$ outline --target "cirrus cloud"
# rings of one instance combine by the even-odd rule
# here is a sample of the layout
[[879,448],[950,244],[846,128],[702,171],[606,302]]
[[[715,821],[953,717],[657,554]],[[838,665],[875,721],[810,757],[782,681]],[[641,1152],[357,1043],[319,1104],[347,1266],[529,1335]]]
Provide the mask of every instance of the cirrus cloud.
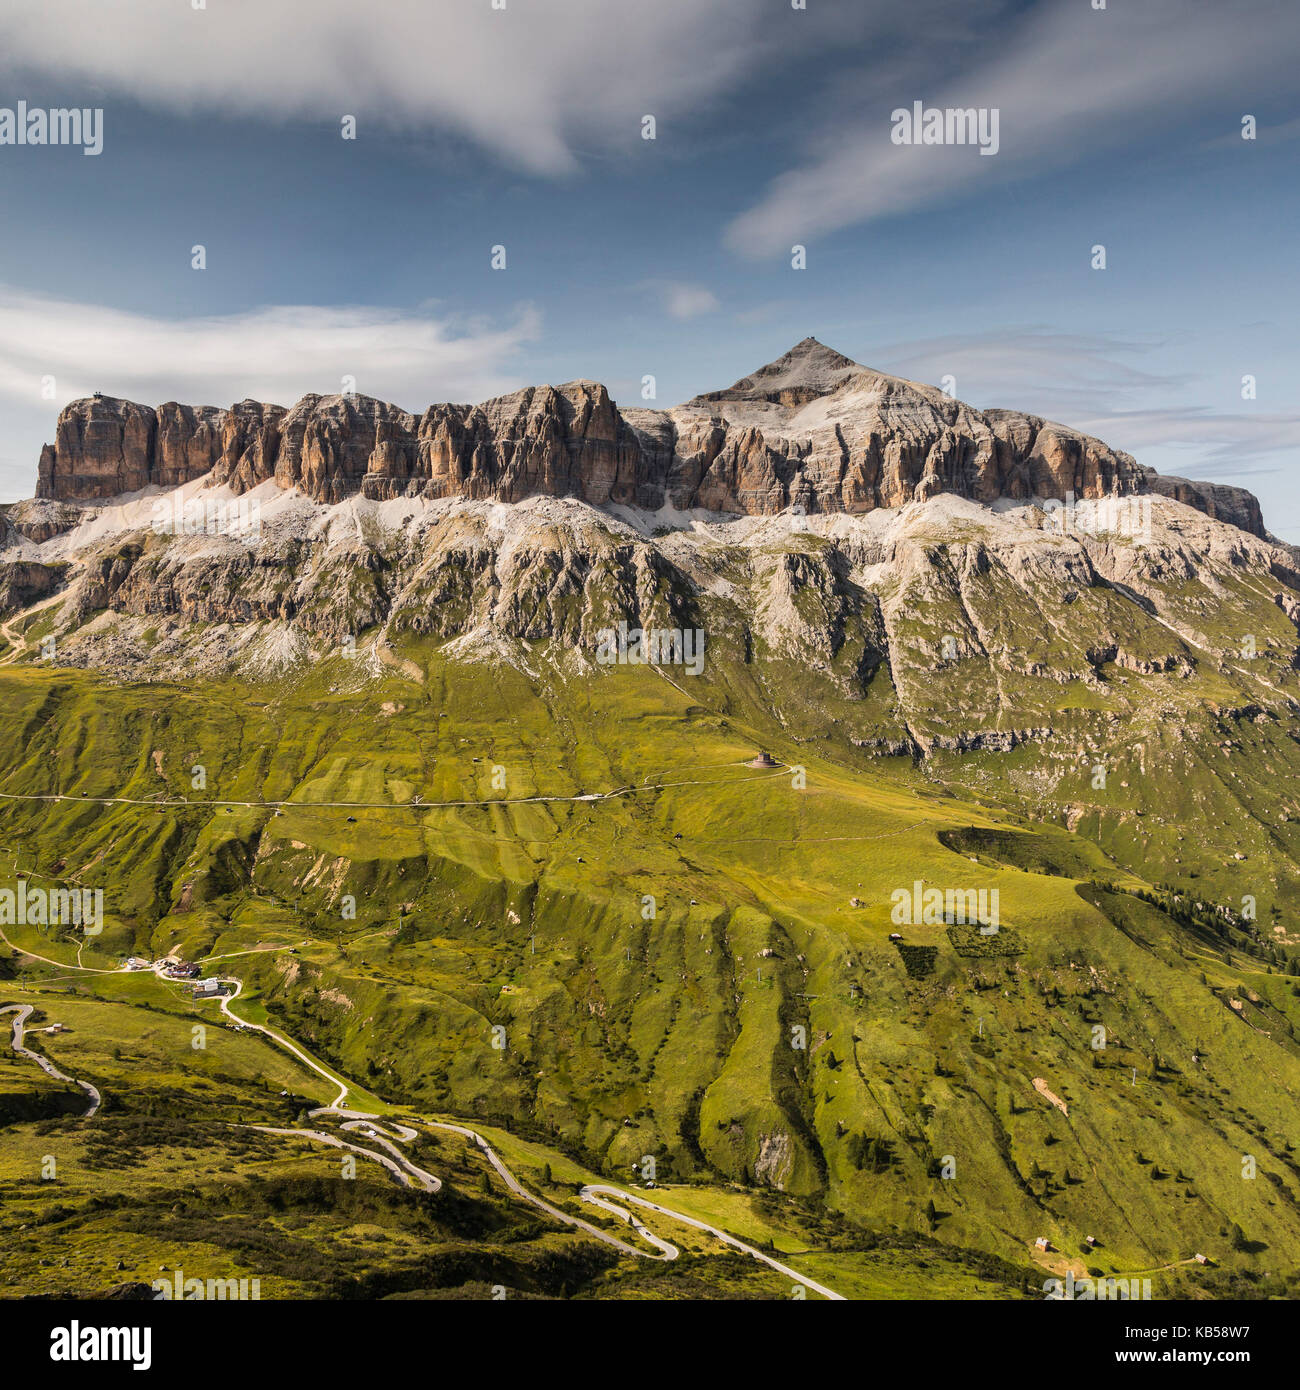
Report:
[[615,20],[607,0],[508,0],[498,9],[485,0],[430,5],[429,0],[392,0],[362,9],[352,0],[218,0],[200,11],[181,0],[133,0],[127,5],[105,5],[102,0],[45,0],[39,5],[6,7],[0,14],[0,68],[92,82],[106,91],[166,110],[338,122],[347,114],[397,130],[445,129],[493,150],[513,165],[541,175],[566,174],[578,167],[574,149],[579,142],[638,138],[642,115],[650,111],[661,121],[715,99],[780,48],[782,27],[757,23],[766,8],[757,0],[667,0],[620,6]]
[[[938,205],[1074,163],[1173,126],[1206,109],[1207,102],[1248,95],[1249,102],[1291,92],[1300,51],[1300,32],[1292,0],[1239,0],[1228,8],[1212,0],[1144,0],[1141,6],[1096,11],[1085,3],[1041,5],[1027,14],[1017,29],[967,59],[958,71],[936,71],[925,84],[909,74],[907,91],[887,83],[888,96],[851,121],[832,120],[813,138],[807,162],[778,176],[756,203],[732,220],[723,238],[730,249],[752,258],[788,253],[790,246],[846,227]],[[935,108],[996,108],[1000,114],[1000,150],[986,159],[971,145],[895,145],[891,139],[891,109],[910,109],[915,99]],[[1234,148],[1243,148],[1235,109],[1226,104],[1223,119]]]

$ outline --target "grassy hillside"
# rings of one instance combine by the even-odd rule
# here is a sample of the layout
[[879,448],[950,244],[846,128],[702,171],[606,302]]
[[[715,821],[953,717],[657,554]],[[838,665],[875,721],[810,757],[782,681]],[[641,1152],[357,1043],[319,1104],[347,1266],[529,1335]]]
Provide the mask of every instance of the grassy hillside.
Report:
[[[1228,884],[1209,879],[1201,908],[1178,881],[1172,828],[1122,832],[1101,810],[1067,828],[1027,817],[1015,783],[1016,753],[959,755],[918,768],[910,758],[871,758],[835,729],[789,715],[777,722],[762,683],[786,677],[737,662],[692,679],[629,666],[595,672],[538,643],[515,664],[468,662],[413,638],[400,651],[422,674],[366,678],[343,657],[309,665],[275,685],[115,686],[87,672],[4,667],[0,792],[72,799],[3,802],[5,878],[103,886],[108,923],[101,937],[6,925],[11,944],[65,964],[112,970],[129,952],[157,956],[173,948],[244,980],[243,1017],[270,1021],[387,1103],[492,1126],[546,1155],[555,1182],[565,1161],[625,1183],[648,1157],[671,1193],[743,1212],[863,1297],[950,1288],[952,1296],[1018,1288],[1017,1269],[1151,1271],[1170,1294],[1254,1287],[1300,1268],[1300,1123],[1288,1098],[1300,1085],[1299,990],[1273,927],[1213,912]],[[193,1006],[176,986],[25,963],[20,986],[64,989],[71,1034],[48,1041],[68,1072],[106,1087],[105,1125],[151,1095],[157,1116],[188,1127],[273,1118],[330,1090],[266,1042],[233,1033],[211,1057],[190,1048]],[[521,1289],[690,1295],[691,1281],[786,1297],[777,1276],[728,1274],[715,1248],[704,1264],[514,1276]],[[998,893],[1000,931],[891,920],[894,893],[925,887]],[[205,1182],[240,1188],[236,1206],[254,1212],[252,1171],[298,1161],[271,1143],[242,1137],[223,1184],[221,1140],[205,1134]],[[162,1193],[179,1133],[150,1149],[148,1186]],[[54,1119],[69,1146],[88,1142],[98,1120]],[[774,771],[745,766],[762,747],[782,765]],[[301,1279],[297,1291],[340,1292],[342,1283]],[[471,1219],[436,1238],[476,1240]],[[1180,1263],[1206,1252],[1219,1272]]]

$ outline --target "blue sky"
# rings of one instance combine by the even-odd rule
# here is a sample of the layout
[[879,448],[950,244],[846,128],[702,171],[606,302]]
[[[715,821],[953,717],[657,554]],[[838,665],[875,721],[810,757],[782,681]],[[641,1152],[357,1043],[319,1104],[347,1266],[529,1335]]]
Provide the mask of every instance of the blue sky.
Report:
[[[936,383],[951,374],[961,399],[1034,411],[1091,431],[1164,472],[1240,483],[1260,494],[1271,530],[1300,543],[1297,275],[1300,14],[1291,3],[1086,0],[790,6],[789,0],[504,0],[375,3],[361,16],[348,0],[298,4],[213,0],[201,11],[158,0],[107,10],[96,0],[54,0],[0,16],[0,105],[103,107],[104,151],[0,145],[0,498],[30,495],[38,452],[63,404],[94,389],[144,400],[224,404],[247,395],[288,403],[304,392],[355,388],[417,410],[437,399],[474,400],[530,382],[597,377],[624,403],[641,405],[641,377],[654,374],[659,406],[729,383],[811,334],[868,365]],[[998,109],[1000,149],[894,146],[890,112],[914,102]],[[357,140],[340,139],[342,115],[357,116]],[[793,244],[807,246],[807,269],[791,269]],[[1243,115],[1257,118],[1258,139],[1241,139]],[[507,269],[489,268],[495,244],[506,246]],[[1093,245],[1106,246],[1106,270],[1090,268]],[[207,268],[191,269],[192,245],[206,247]],[[641,139],[643,115],[656,116],[656,140]]]

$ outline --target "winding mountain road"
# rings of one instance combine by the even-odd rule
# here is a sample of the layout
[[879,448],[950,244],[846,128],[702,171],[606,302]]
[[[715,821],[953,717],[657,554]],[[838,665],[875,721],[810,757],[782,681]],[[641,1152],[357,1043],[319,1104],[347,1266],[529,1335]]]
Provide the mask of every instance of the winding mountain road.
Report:
[[580,1199],[589,1204],[600,1208],[631,1225],[644,1240],[658,1248],[662,1253],[663,1258],[670,1260],[677,1258],[680,1252],[677,1247],[659,1237],[652,1232],[627,1209],[616,1205],[595,1194],[597,1189],[589,1186],[583,1188],[580,1194]]
[[427,1120],[421,1122],[429,1127],[461,1135],[477,1145],[513,1195],[537,1207],[563,1223],[582,1230],[625,1253],[641,1258],[675,1258],[677,1251],[671,1256],[651,1255],[618,1239],[607,1232],[549,1203],[523,1186],[482,1136],[467,1127],[452,1123]]
[[[660,1253],[649,1254],[549,1202],[527,1189],[481,1135],[462,1124],[424,1119],[418,1122],[427,1127],[459,1135],[477,1146],[514,1196],[535,1206],[568,1226],[579,1229],[626,1254],[645,1259],[672,1260],[680,1256],[679,1248],[651,1231],[633,1212],[606,1199],[610,1198],[646,1209],[699,1230],[832,1301],[846,1301],[842,1295],[796,1271],[753,1246],[711,1224],[605,1183],[585,1185],[579,1193],[580,1200],[606,1211],[633,1227],[640,1236]],[[342,1127],[350,1131],[383,1131],[377,1116],[330,1107],[309,1112],[309,1120],[329,1114],[350,1117]],[[384,1145],[400,1161],[409,1164],[409,1160],[379,1133],[366,1136]],[[416,1131],[389,1121],[393,1129],[404,1132],[389,1136],[407,1142],[416,1137]],[[320,1131],[266,1130],[275,1134],[304,1134],[332,1141]]]
[[[700,1230],[832,1301],[844,1301],[844,1296],[779,1262],[762,1251],[715,1226],[655,1202],[606,1184],[590,1184],[580,1189],[579,1198],[629,1224],[657,1253],[651,1254],[566,1211],[525,1188],[483,1136],[465,1125],[422,1118],[415,1122],[429,1128],[459,1135],[476,1145],[514,1196],[631,1257],[666,1261],[678,1258],[680,1249],[651,1231],[628,1207],[637,1206]],[[344,1108],[352,1087],[290,1039],[272,1028],[240,1018],[229,1007],[243,990],[243,982],[236,977],[215,977],[234,988],[231,994],[217,997],[222,1014],[238,1027],[261,1034],[293,1055],[301,1063],[339,1089],[331,1104],[308,1111],[308,1119],[335,1118],[346,1132],[361,1133],[385,1152],[378,1152],[323,1130],[253,1125],[246,1128],[280,1137],[303,1138],[356,1153],[386,1168],[401,1184],[436,1194],[443,1186],[440,1178],[415,1164],[396,1145],[417,1139],[418,1130],[372,1113]],[[34,1009],[30,1004],[0,1007],[0,1013],[15,1012],[13,1050],[34,1061],[55,1078],[78,1085],[92,1098],[84,1119],[94,1115],[103,1100],[94,1086],[59,1073],[45,1058],[23,1047],[23,1026]],[[58,967],[90,973],[120,973],[86,966],[70,966],[22,951],[24,955]],[[161,979],[162,963],[155,963],[154,976]]]
[[441,1190],[442,1182],[436,1176],[417,1166],[385,1139],[375,1135],[372,1141],[382,1144],[392,1154],[381,1154],[358,1144],[351,1143],[337,1136],[321,1130],[251,1125],[246,1128],[267,1134],[290,1138],[307,1139],[353,1152],[381,1165],[390,1171],[402,1185],[412,1188],[418,1186],[427,1192],[435,1193]]
[[62,970],[79,971],[84,973],[111,974],[121,973],[123,968],[107,969],[67,963],[42,956],[25,947],[15,945],[0,927],[0,940],[16,953],[45,964],[54,966]]
[[76,1085],[86,1093],[90,1100],[89,1107],[81,1118],[89,1118],[95,1114],[102,1103],[102,1095],[92,1084],[69,1076],[56,1069],[48,1059],[24,1046],[26,1021],[34,1011],[34,1005],[14,1005],[0,1007],[0,1014],[15,1012],[15,1018],[12,1025],[12,1048],[15,1053],[34,1062],[54,1079]]
[[585,1201],[599,1194],[613,1197],[645,1208],[708,1233],[720,1241],[769,1266],[781,1274],[833,1301],[847,1301],[843,1296],[790,1268],[753,1246],[710,1224],[626,1191],[603,1184],[591,1184],[581,1191]]
[[325,1110],[338,1111],[350,1093],[349,1085],[327,1069],[286,1037],[270,1028],[241,1018],[232,1012],[228,1005],[242,993],[243,982],[236,977],[215,977],[222,983],[235,986],[231,995],[218,996],[221,1012],[234,1024],[247,1030],[261,1033],[279,1044],[312,1070],[340,1089],[339,1093]]

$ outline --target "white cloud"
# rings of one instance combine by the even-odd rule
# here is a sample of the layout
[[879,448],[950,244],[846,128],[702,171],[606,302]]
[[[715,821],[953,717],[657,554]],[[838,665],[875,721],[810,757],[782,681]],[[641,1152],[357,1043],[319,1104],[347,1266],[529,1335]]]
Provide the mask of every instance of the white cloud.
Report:
[[152,403],[173,398],[191,403],[226,404],[247,397],[288,405],[310,390],[327,395],[341,390],[344,376],[355,377],[355,390],[419,410],[434,400],[480,400],[507,384],[502,361],[539,335],[539,315],[527,307],[506,327],[473,326],[457,335],[447,323],[390,309],[359,307],[272,306],[225,315],[170,319],[0,289],[0,397],[22,404],[40,401],[44,377],[55,379],[55,407],[95,390]]
[[[327,395],[344,389],[344,376],[355,377],[355,389],[418,412],[431,402],[477,402],[525,383],[507,364],[540,333],[540,314],[526,305],[504,326],[466,325],[374,307],[270,306],[227,315],[167,319],[0,288],[0,405],[6,425],[0,443],[0,498],[31,496],[40,446],[53,438],[58,409],[96,390],[153,405],[169,400],[224,406],[247,397],[289,406],[309,391]],[[42,399],[45,378],[53,378],[54,399]]]
[[[942,204],[947,216],[956,197],[1086,159],[1124,142],[1141,141],[1222,99],[1224,126],[1237,131],[1243,86],[1251,102],[1288,89],[1300,50],[1300,27],[1290,0],[1242,0],[1227,7],[1203,0],[1143,0],[1142,5],[1097,11],[1085,3],[1049,6],[1034,12],[1015,36],[990,51],[996,56],[956,80],[899,92],[849,123],[836,119],[819,136],[808,164],[779,175],[756,205],[736,217],[727,230],[726,243],[733,249],[753,257],[787,253],[791,244],[876,218]],[[1000,112],[1000,151],[985,158],[975,146],[901,146],[891,143],[890,110],[918,99],[928,107],[995,108]]]
[[[875,0],[796,11],[784,0],[509,0],[498,10],[487,0],[386,0],[365,7],[354,0],[212,0],[198,12],[185,0],[41,0],[41,4],[0,6],[0,72],[57,76],[61,104],[87,104],[83,98],[98,91],[169,111],[320,121],[335,127],[346,113],[358,117],[360,140],[376,125],[412,132],[450,131],[491,150],[519,168],[549,176],[574,172],[580,151],[616,148],[642,155],[641,120],[655,115],[659,147],[686,148],[685,118],[724,101],[761,72],[819,53],[870,52],[895,72],[962,47],[1001,19],[1018,0],[985,0],[977,20],[967,0]],[[836,70],[823,63],[811,90],[800,93],[800,110],[832,83]]]
[[216,0],[197,12],[184,0],[133,0],[128,4],[106,4],[101,0],[45,0],[40,4],[0,10],[0,66],[66,78],[59,99],[86,105],[76,81],[165,109],[339,122],[345,114],[355,115],[364,141],[368,121],[407,130],[447,129],[491,148],[519,167],[545,174],[567,173],[575,167],[574,145],[582,141],[638,141],[642,115],[655,114],[664,140],[672,117],[718,97],[763,60],[812,30],[755,22],[771,8],[758,0],[660,0],[611,6],[608,0],[509,0],[505,9],[493,9],[488,0],[390,0],[367,6],[348,0]]
[[665,312],[675,319],[686,320],[714,312],[721,306],[713,292],[702,286],[680,282],[665,282],[656,286]]

